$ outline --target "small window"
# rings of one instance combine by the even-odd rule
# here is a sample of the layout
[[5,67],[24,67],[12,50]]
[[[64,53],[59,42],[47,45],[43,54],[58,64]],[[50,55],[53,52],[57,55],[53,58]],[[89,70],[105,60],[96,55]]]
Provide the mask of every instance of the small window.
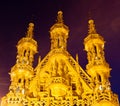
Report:
[[19,78],[18,83],[21,83],[21,79],[20,80]]
[[74,83],[72,83],[72,90],[76,90],[76,84]]
[[43,85],[40,85],[40,90],[42,93],[43,89]]

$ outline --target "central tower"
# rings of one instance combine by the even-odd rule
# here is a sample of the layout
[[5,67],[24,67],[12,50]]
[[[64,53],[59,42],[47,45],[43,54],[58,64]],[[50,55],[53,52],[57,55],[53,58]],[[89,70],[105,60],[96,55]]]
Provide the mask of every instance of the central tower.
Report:
[[66,50],[67,46],[66,48],[67,44],[67,40],[69,31],[68,27],[64,24],[63,18],[63,14],[61,10],[60,12],[59,10],[57,18],[57,23],[53,25],[50,29],[50,33],[51,43],[51,49],[55,49],[60,48]]

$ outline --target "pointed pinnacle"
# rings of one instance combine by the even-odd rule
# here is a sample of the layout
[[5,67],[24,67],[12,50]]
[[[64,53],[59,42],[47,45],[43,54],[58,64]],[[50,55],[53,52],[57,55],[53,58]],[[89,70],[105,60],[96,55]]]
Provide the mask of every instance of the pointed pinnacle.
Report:
[[62,11],[58,11],[57,22],[59,23],[63,23],[63,12]]
[[34,25],[33,23],[29,23],[29,25],[27,33],[27,37],[33,38],[31,37],[33,37],[33,33]]
[[89,28],[88,33],[91,34],[95,34],[96,32],[94,21],[94,20],[91,19],[87,22],[89,23]]

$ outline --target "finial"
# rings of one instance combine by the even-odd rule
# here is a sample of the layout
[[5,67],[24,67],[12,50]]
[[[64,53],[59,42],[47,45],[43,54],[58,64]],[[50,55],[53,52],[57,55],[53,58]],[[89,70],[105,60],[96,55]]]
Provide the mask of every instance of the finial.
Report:
[[27,33],[27,37],[28,37],[32,38],[33,34],[34,24],[33,23],[29,23],[29,25]]
[[57,22],[59,23],[63,23],[63,12],[62,11],[58,11]]
[[42,62],[41,61],[41,56],[39,56],[38,59],[38,63]]
[[88,33],[91,34],[92,34],[96,33],[95,24],[94,25],[94,20],[91,19],[88,21],[89,25],[89,29]]
[[78,52],[76,55],[76,60],[79,64],[79,61]]

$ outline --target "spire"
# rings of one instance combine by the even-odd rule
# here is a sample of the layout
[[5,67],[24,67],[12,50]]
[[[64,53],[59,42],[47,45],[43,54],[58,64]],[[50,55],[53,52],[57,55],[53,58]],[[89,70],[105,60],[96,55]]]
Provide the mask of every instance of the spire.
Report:
[[63,12],[62,11],[58,11],[57,22],[59,23],[63,23]]
[[34,24],[33,23],[29,23],[29,25],[26,37],[28,37],[32,38],[33,36]]
[[88,33],[91,34],[95,34],[96,32],[94,21],[95,20],[90,19],[88,22],[89,24],[88,28],[89,27]]
[[37,53],[37,42],[33,39],[33,35],[34,23],[29,23],[29,27],[27,29],[26,37],[24,37],[18,41],[17,48],[18,50],[17,61],[19,61],[19,63],[25,63],[31,65],[33,64],[34,56],[35,53]]
[[84,42],[85,46],[88,41],[93,41],[93,38],[95,41],[95,38],[97,43],[98,43],[97,39],[98,40],[103,44],[104,44],[104,38],[98,33],[97,32],[95,27],[94,20],[90,19],[88,21],[88,35],[84,40]]

